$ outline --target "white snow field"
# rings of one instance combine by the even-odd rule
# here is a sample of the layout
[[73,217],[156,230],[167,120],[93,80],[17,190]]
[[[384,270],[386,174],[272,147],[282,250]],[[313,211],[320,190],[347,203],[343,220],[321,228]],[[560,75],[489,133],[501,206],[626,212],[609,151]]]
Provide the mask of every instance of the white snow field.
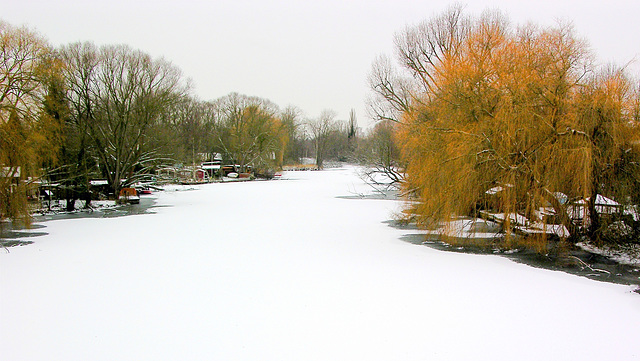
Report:
[[447,253],[405,242],[400,238],[410,231],[393,228],[384,223],[401,207],[397,201],[341,198],[369,191],[350,167],[318,172],[292,172],[275,181],[201,185],[194,190],[158,193],[156,214],[51,221],[44,223],[47,235],[31,239],[36,243],[0,252],[0,360],[83,360],[333,360],[629,360],[640,359],[640,297],[631,287],[603,283],[559,272],[537,269],[496,256]]

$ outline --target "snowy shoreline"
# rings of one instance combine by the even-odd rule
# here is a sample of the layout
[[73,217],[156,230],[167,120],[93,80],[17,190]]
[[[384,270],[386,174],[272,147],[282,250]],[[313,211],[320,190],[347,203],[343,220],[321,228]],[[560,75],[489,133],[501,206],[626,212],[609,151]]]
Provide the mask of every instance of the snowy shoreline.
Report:
[[[403,226],[393,221],[387,221],[391,227],[415,231],[417,234],[402,236],[410,243],[424,245],[441,251],[458,253],[499,255],[516,262],[539,268],[560,271],[600,281],[633,286],[636,293],[640,293],[640,259],[629,252],[598,248],[585,243],[579,243],[575,250],[560,258],[540,254],[522,249],[516,249],[507,251],[485,247],[463,246],[454,246],[436,239],[424,240],[428,233],[411,226]],[[31,228],[6,226],[0,229],[0,245],[8,252],[11,247],[30,245],[40,236],[48,234],[40,230],[47,227],[39,223],[55,220],[86,218],[120,217],[152,213],[157,199],[157,193],[151,196],[143,196],[141,205],[118,205],[113,201],[92,201],[92,207],[87,209],[80,203],[73,212],[64,211],[63,200],[50,212],[38,211],[34,216],[34,224]],[[382,192],[373,188],[357,194],[349,189],[350,195],[341,195],[336,197],[344,199],[392,200],[399,201],[397,191]],[[184,185],[180,184],[165,184],[159,192],[171,192],[194,191],[209,183]],[[489,241],[496,236],[494,233],[487,233],[486,237]],[[474,234],[474,238],[482,238],[482,234]],[[220,184],[225,182],[219,182],[211,184]]]
[[390,227],[388,221],[403,203],[378,199],[346,199],[352,194],[366,194],[369,188],[356,176],[353,167],[327,171],[295,173],[288,182],[250,182],[225,186],[203,185],[190,192],[159,192],[152,212],[123,217],[50,220],[35,243],[0,253],[0,347],[6,360],[258,360],[416,360],[433,359],[462,360],[566,360],[637,359],[636,330],[640,328],[640,299],[630,286],[598,282],[566,273],[526,266],[501,257],[440,251],[427,247],[417,247],[403,238],[415,234],[412,230]]

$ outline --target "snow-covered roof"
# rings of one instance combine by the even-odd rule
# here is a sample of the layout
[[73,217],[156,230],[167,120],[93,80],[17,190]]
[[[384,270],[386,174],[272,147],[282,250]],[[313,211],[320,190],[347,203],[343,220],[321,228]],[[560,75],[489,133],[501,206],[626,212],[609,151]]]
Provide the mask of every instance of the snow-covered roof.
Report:
[[[595,205],[600,206],[607,206],[616,207],[620,206],[620,204],[612,199],[609,198],[598,194],[596,198],[596,200]],[[586,203],[590,198],[591,197],[584,199],[582,199],[576,202],[578,204],[586,204]]]
[[1,167],[0,170],[0,177],[20,177],[21,171],[21,167],[15,167],[17,168],[9,167]]
[[207,170],[205,169],[210,169],[217,170],[221,168],[221,164],[212,164],[208,162],[203,164],[201,168]]
[[553,194],[556,199],[561,203],[559,204],[563,204],[567,203],[568,199],[568,196],[565,194],[561,192],[554,192]]
[[[486,191],[486,194],[490,195],[494,195],[503,191],[506,188],[503,188],[503,186],[498,186],[494,187]],[[508,188],[512,188],[514,186],[511,184],[505,184],[504,186]]]

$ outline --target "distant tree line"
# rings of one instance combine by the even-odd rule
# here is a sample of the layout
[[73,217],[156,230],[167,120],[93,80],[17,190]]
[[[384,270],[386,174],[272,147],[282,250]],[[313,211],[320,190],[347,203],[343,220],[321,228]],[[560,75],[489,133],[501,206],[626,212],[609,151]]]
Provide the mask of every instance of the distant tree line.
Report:
[[69,210],[73,210],[77,199],[82,199],[87,207],[91,206],[92,194],[89,181],[97,179],[106,180],[112,196],[117,196],[120,189],[150,178],[160,168],[170,166],[194,166],[221,154],[225,163],[239,166],[240,171],[264,171],[280,169],[283,165],[300,163],[306,158],[313,158],[319,168],[328,160],[352,160],[356,145],[357,125],[354,112],[348,121],[338,121],[334,111],[326,110],[316,118],[307,118],[298,108],[291,106],[282,109],[267,99],[232,93],[215,100],[203,101],[192,95],[189,83],[178,68],[169,62],[124,45],[97,46],[90,42],[70,44],[59,48],[52,48],[43,37],[27,28],[0,22],[0,219],[29,219],[29,199],[42,182],[55,183],[62,192]]
[[[376,60],[369,78],[373,94],[369,109],[381,122],[375,130],[376,137],[386,139],[375,164],[401,171],[404,191],[414,199],[406,214],[423,227],[433,227],[461,216],[479,217],[486,211],[502,215],[504,234],[514,233],[520,215],[529,223],[549,227],[562,224],[568,232],[560,237],[570,244],[586,239],[599,243],[637,242],[640,232],[640,167],[640,82],[630,77],[624,68],[595,65],[585,43],[574,34],[571,27],[563,25],[547,28],[529,25],[514,28],[500,12],[486,12],[478,17],[466,16],[460,7],[453,7],[442,13],[396,34],[395,42],[398,64],[384,56]],[[619,206],[616,212],[604,211],[597,199],[614,199]],[[547,234],[528,236],[546,250]],[[576,222],[576,205],[583,213]]]

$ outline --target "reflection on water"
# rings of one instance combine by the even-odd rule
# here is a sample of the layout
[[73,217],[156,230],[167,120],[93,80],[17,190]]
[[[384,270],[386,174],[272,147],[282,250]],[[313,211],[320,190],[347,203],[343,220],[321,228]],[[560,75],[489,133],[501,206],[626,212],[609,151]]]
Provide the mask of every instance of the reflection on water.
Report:
[[416,227],[409,225],[401,225],[396,222],[385,222],[390,226],[411,232],[401,237],[403,241],[418,245],[425,246],[442,251],[472,254],[490,254],[502,256],[516,262],[539,268],[560,271],[597,280],[606,282],[636,286],[640,286],[640,267],[633,265],[621,264],[605,256],[577,248],[554,253],[542,254],[527,249],[507,250],[500,250],[490,245],[486,247],[476,246],[467,246],[463,247],[451,245],[418,232]]
[[21,223],[4,222],[0,223],[0,247],[10,247],[27,245],[34,243],[33,237],[47,235],[48,233],[42,230],[46,228],[46,222],[53,220],[75,219],[88,218],[110,218],[153,213],[153,209],[158,207],[155,198],[142,198],[139,204],[123,205],[110,208],[101,208],[93,210],[84,210],[76,212],[64,212],[42,215],[34,215],[32,225],[27,228]]

